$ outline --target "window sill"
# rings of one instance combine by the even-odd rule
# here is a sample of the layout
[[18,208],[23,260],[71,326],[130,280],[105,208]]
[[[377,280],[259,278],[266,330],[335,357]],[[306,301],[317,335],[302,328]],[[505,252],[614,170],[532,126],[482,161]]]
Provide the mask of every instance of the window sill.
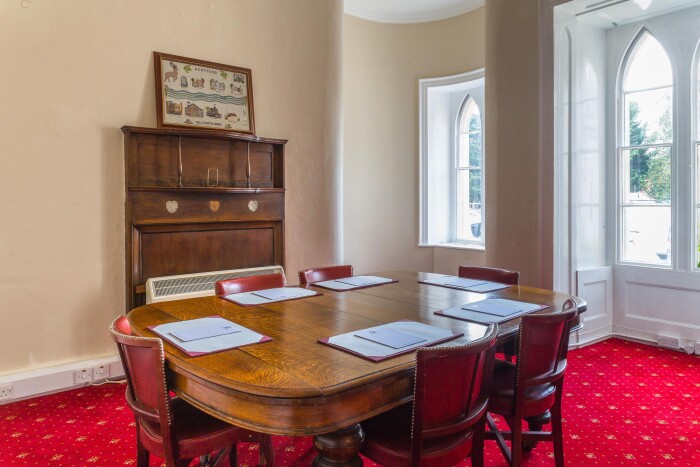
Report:
[[441,248],[452,249],[467,250],[485,252],[485,246],[477,244],[453,243],[441,243],[439,244],[420,244],[419,247],[430,248]]

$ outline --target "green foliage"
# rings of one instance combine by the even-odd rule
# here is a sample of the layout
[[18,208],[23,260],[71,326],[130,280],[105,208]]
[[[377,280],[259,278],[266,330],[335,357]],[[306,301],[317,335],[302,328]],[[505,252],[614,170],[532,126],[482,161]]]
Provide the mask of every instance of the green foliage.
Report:
[[666,150],[656,150],[651,153],[649,160],[649,169],[647,173],[647,183],[645,191],[656,201],[668,201],[671,199],[670,192],[671,174],[670,159]]
[[225,80],[226,79],[228,75],[227,72],[226,72],[222,70],[220,73],[221,77]]
[[[664,202],[670,200],[671,186],[671,164],[669,151],[665,148],[656,148],[652,149],[635,149],[630,151],[630,185],[629,189],[631,193],[643,192],[655,201]],[[647,134],[647,124],[639,122],[639,107],[636,102],[632,102],[629,107],[629,140],[630,146],[635,146],[670,142],[672,138],[672,125],[670,100],[664,104],[664,110],[659,120],[659,128],[650,135]]]
[[[482,135],[480,113],[474,112],[471,116],[469,123],[469,165],[473,167],[481,167],[482,155]],[[469,170],[469,203],[481,203],[481,170]]]
[[[646,149],[632,150],[630,156],[630,185],[629,190],[633,193],[641,191],[646,184],[646,176],[648,172],[648,155]],[[646,125],[639,122],[638,113],[639,115],[639,105],[635,102],[631,102],[629,109],[629,130],[630,146],[637,146],[645,144],[646,134]]]
[[191,70],[192,69],[190,65],[189,64],[185,64],[183,68],[186,73],[189,73]]

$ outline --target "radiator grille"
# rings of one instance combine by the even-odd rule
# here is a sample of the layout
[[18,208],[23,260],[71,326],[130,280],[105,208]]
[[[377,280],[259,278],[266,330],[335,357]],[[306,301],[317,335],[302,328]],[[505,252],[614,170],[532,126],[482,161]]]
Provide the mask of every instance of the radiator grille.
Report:
[[214,295],[216,283],[221,280],[267,274],[280,273],[284,274],[284,269],[280,266],[265,267],[223,271],[218,271],[195,274],[154,278],[148,279],[146,283],[147,299],[147,303],[158,301],[172,300],[196,296]]

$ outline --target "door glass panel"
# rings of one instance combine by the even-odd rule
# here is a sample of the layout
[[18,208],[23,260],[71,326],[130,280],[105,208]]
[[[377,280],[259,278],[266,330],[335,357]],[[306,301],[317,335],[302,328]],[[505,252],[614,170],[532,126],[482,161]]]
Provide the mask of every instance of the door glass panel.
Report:
[[627,206],[622,208],[622,261],[660,265],[671,265],[671,206],[666,206]]

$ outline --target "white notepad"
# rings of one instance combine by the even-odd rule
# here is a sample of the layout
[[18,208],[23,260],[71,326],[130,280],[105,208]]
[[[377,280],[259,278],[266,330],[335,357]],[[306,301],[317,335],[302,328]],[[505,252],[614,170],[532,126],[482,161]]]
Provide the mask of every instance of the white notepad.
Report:
[[443,277],[421,280],[417,282],[459,289],[470,292],[483,293],[487,293],[511,287],[511,285],[499,283],[500,282],[487,281],[479,279],[461,278],[454,276],[441,276]]
[[456,279],[444,282],[444,285],[446,285],[463,288],[468,288],[484,284],[487,282],[483,280],[478,280],[463,278],[456,278]]
[[290,300],[314,296],[320,294],[318,292],[311,290],[295,287],[269,289],[252,292],[245,292],[230,294],[223,297],[224,299],[243,306],[249,306],[264,305],[285,300]]
[[[376,362],[409,352],[419,347],[440,343],[462,336],[464,333],[412,321],[398,321],[360,330],[354,331],[318,340],[320,343],[334,347]],[[413,344],[408,344],[398,348],[361,337],[357,335],[369,331],[383,332],[390,329],[399,335],[406,335],[416,339]],[[390,338],[389,342],[395,345],[405,344],[407,342],[393,342]]]
[[170,331],[170,334],[182,341],[187,342],[195,340],[202,339],[240,332],[241,330],[236,328],[234,325],[226,323],[216,323],[216,324],[200,326],[196,326]]
[[495,282],[485,282],[485,283],[477,285],[467,288],[468,291],[473,292],[482,293],[486,293],[507,288],[511,287],[511,285],[504,284]]
[[377,276],[352,276],[352,277],[337,279],[336,282],[338,282],[358,287],[366,286],[384,283],[392,282],[392,279],[385,278]]
[[[227,320],[218,316],[179,321],[149,327],[149,329],[187,354],[192,357],[258,343],[269,342],[271,338],[253,331],[236,323]],[[234,332],[192,339],[186,341],[176,336],[195,337],[200,333],[205,334],[215,328],[221,329],[230,328]]]
[[367,329],[355,332],[355,336],[363,338],[396,349],[403,348],[415,344],[426,341],[426,338],[416,336],[391,329],[386,328],[382,329]]
[[[516,314],[525,310],[524,305],[528,305],[521,302],[517,302],[499,299],[487,299],[478,302],[470,303],[463,305],[462,309],[473,311],[504,317]],[[532,305],[533,310],[539,307],[536,305]]]
[[290,287],[281,287],[279,288],[275,288],[256,291],[250,293],[252,294],[270,300],[282,300],[302,297],[308,295],[305,289]]

